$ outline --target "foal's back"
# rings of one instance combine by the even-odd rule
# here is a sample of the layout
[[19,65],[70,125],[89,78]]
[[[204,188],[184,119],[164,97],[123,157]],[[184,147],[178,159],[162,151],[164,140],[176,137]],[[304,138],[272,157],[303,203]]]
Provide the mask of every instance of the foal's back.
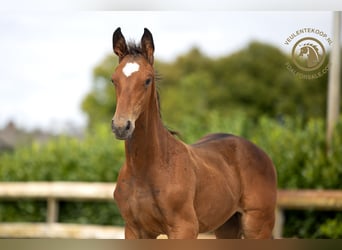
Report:
[[[276,175],[274,166],[271,160],[263,150],[251,142],[241,137],[235,136],[231,134],[219,133],[209,134],[190,146],[193,152],[197,154],[221,158],[217,160],[224,160],[229,168],[240,172],[241,176],[242,177],[251,173],[251,172],[261,174],[260,178],[266,178],[269,183],[276,184]],[[219,167],[221,166],[215,166],[215,164],[211,164],[213,168]]]

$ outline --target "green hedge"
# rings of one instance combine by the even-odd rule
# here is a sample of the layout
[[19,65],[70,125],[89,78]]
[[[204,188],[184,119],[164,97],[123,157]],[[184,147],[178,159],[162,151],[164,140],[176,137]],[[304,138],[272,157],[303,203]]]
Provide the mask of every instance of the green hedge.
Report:
[[[281,118],[275,120],[265,117],[260,117],[258,122],[251,121],[247,116],[240,112],[230,117],[223,117],[215,112],[209,112],[207,116],[197,121],[188,117],[183,118],[182,123],[171,128],[176,130],[180,128],[181,138],[190,144],[207,133],[220,131],[240,135],[253,141],[267,152],[274,161],[278,174],[278,188],[302,189],[306,188],[317,189],[342,189],[342,118],[338,124],[333,139],[333,151],[327,155],[325,145],[325,126],[324,121],[317,119],[310,119],[304,123],[301,119]],[[81,140],[73,138],[61,137],[54,139],[43,145],[35,143],[28,147],[19,148],[13,153],[7,153],[0,156],[0,181],[71,181],[112,182],[116,181],[118,171],[124,160],[123,142],[115,140],[110,130],[110,125],[98,125]],[[284,232],[286,237],[315,238],[337,238],[342,237],[342,215],[336,212],[302,211],[289,211],[285,213],[286,218]],[[122,225],[123,222],[114,203],[79,203],[61,202],[60,222],[89,223],[109,225],[113,224]],[[36,222],[45,220],[46,206],[44,202],[28,201],[6,202],[2,201],[0,205],[0,221],[31,221]]]
[[124,150],[123,143],[115,139],[110,130],[110,125],[99,125],[93,130],[87,133],[84,139],[73,138],[65,136],[61,136],[51,140],[45,144],[39,144],[35,142],[31,146],[18,148],[13,154],[5,154],[1,156],[1,163],[0,180],[7,181],[98,181],[111,182],[117,178],[118,171],[124,159]]
[[[79,139],[62,136],[52,140],[42,145],[34,142],[31,146],[18,148],[14,153],[10,154],[7,153],[0,156],[0,181],[73,181],[96,182],[114,182],[117,178],[118,172],[124,160],[124,150],[123,143],[115,139],[111,132],[109,123],[96,126],[94,130],[88,132],[84,139]],[[60,222],[101,224],[105,225],[116,224],[122,225],[123,223],[118,210],[114,203],[102,202],[93,203],[87,202],[78,203],[66,202],[60,202]],[[0,203],[0,221],[14,222],[15,221],[23,221],[42,222],[46,220],[46,204],[43,202],[29,201],[6,201]]]

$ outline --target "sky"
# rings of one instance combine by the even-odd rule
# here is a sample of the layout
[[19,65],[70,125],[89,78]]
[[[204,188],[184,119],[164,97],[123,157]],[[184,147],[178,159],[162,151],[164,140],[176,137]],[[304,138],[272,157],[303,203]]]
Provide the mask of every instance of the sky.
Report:
[[9,8],[9,10],[0,12],[0,128],[4,127],[10,119],[21,127],[30,130],[38,128],[45,130],[63,131],[68,123],[83,128],[86,124],[86,117],[81,110],[81,101],[92,88],[92,70],[107,55],[112,52],[112,34],[117,27],[121,27],[123,33],[127,40],[132,39],[139,41],[146,26],[153,34],[155,46],[155,57],[160,60],[171,61],[194,46],[199,47],[206,55],[214,57],[230,54],[244,47],[254,40],[272,44],[289,54],[292,48],[284,43],[292,33],[302,28],[314,28],[325,32],[328,36],[332,37],[332,21],[333,15],[331,11],[223,11],[190,11],[186,10],[178,11],[96,11],[65,9],[49,10],[21,9],[17,10]]

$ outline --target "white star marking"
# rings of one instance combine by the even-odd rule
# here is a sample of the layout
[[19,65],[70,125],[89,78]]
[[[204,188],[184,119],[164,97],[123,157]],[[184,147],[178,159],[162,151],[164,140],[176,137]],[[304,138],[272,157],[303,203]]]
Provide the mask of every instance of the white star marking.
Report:
[[122,71],[123,71],[124,75],[127,77],[131,76],[133,73],[139,71],[139,67],[141,67],[136,62],[132,63],[128,62],[124,67]]

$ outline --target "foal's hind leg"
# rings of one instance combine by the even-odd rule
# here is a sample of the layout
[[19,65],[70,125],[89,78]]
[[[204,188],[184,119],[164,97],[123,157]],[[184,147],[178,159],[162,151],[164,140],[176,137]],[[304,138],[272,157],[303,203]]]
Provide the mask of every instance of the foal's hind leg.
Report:
[[245,211],[245,212],[242,216],[241,220],[244,238],[249,239],[271,239],[272,237],[272,232],[274,224],[275,218],[274,211],[256,210],[252,210],[248,211]]
[[215,235],[217,239],[240,239],[242,235],[241,218],[241,214],[239,213],[235,213],[231,218],[227,220],[224,224],[214,231]]

